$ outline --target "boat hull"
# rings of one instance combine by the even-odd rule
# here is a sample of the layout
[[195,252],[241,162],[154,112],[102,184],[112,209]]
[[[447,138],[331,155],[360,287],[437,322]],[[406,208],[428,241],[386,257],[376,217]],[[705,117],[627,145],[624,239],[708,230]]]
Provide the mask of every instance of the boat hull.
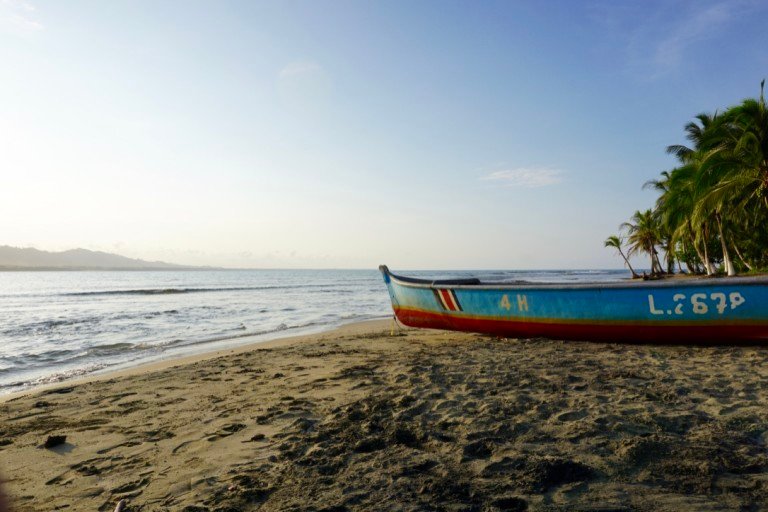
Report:
[[382,265],[381,270],[389,290],[394,312],[399,321],[408,326],[481,333],[507,337],[544,337],[556,339],[647,342],[704,343],[762,342],[768,340],[768,278],[690,279],[666,281],[570,285],[515,285],[428,281],[400,277],[392,274]]

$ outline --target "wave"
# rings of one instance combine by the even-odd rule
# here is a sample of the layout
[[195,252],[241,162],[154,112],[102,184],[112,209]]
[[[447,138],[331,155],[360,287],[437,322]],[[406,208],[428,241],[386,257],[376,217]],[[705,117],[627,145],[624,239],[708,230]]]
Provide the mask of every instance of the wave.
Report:
[[124,320],[145,320],[168,315],[179,315],[178,309],[169,309],[171,310],[116,314],[108,313],[102,316],[91,316],[75,318],[49,320],[20,325],[0,331],[0,334],[16,337],[31,335],[49,335],[55,332],[60,332],[68,329],[83,332],[79,330],[84,327],[90,328],[95,325]]
[[41,321],[14,327],[0,331],[2,334],[13,335],[19,335],[29,333],[39,334],[46,331],[54,330],[60,327],[66,327],[99,322],[102,318],[93,316],[93,317],[62,319]]
[[69,380],[87,375],[106,368],[108,365],[101,363],[93,363],[88,365],[76,368],[68,369],[56,372],[30,380],[24,381],[17,381],[11,382],[0,387],[4,392],[14,391],[43,385],[60,383]]
[[86,354],[90,356],[102,356],[134,351],[138,348],[142,348],[141,344],[137,344],[126,342],[117,342],[119,343],[104,344],[88,347]]
[[[184,353],[190,350],[197,352],[200,347],[208,344],[212,345],[209,350],[216,350],[223,345],[216,344],[230,342],[236,345],[243,344],[237,341],[246,338],[256,338],[260,341],[310,330],[320,330],[351,321],[386,317],[378,314],[354,313],[349,312],[344,314],[326,314],[320,319],[292,324],[282,323],[265,328],[243,331],[243,324],[233,328],[230,332],[222,331],[215,335],[198,338],[177,338],[165,341],[132,343],[128,342],[108,343],[86,347],[80,347],[76,350],[62,350],[50,351],[39,354],[22,354],[9,358],[4,358],[0,366],[0,395],[10,391],[64,381],[116,367],[126,365],[130,366],[168,356],[170,352]],[[42,368],[48,368],[50,373],[42,377],[38,374]],[[21,375],[33,374],[25,380]]]
[[117,290],[105,290],[61,293],[59,296],[75,297],[92,296],[135,295],[166,295],[196,293],[221,292],[256,291],[269,290],[291,289],[308,288],[326,288],[331,285],[317,284],[305,284],[300,285],[281,285],[265,286],[243,287],[190,288],[155,288],[139,289]]
[[[201,345],[205,344],[250,337],[262,336],[287,331],[307,328],[326,324],[322,322],[308,322],[300,324],[290,325],[281,323],[273,328],[226,334],[224,333],[215,336],[198,339],[176,339],[166,342],[162,342],[152,346],[155,348],[175,348]],[[243,327],[238,327],[233,330],[241,330]]]

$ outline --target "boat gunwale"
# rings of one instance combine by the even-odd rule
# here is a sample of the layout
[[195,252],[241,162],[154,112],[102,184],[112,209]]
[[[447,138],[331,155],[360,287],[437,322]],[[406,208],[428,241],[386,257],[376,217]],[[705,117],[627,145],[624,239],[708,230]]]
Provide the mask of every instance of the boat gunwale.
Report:
[[526,283],[478,282],[478,284],[471,284],[461,283],[462,279],[457,279],[455,284],[450,282],[452,280],[432,280],[401,276],[392,273],[386,265],[380,265],[379,270],[398,285],[412,288],[466,290],[591,290],[612,289],[643,289],[697,287],[710,287],[719,284],[745,285],[749,286],[758,285],[768,286],[768,276],[752,276],[708,277],[692,278],[681,280],[650,280],[618,282],[556,283]]

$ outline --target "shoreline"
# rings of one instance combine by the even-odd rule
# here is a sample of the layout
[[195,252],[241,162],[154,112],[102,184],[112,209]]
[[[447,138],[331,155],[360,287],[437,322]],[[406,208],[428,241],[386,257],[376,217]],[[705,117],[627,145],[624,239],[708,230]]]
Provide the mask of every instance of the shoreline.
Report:
[[[139,362],[134,365],[123,366],[117,363],[116,368],[107,368],[95,371],[85,375],[74,377],[51,383],[47,383],[21,390],[0,394],[0,404],[4,403],[29,394],[46,391],[57,388],[78,385],[90,382],[106,380],[115,377],[121,377],[142,374],[206,360],[230,354],[237,354],[263,348],[272,348],[295,343],[300,343],[306,339],[325,333],[355,331],[365,328],[378,322],[391,322],[383,317],[374,319],[355,321],[334,326],[329,326],[315,330],[311,329],[305,333],[267,339],[263,341],[248,341],[242,344],[231,347],[213,349],[191,354],[183,354],[176,357],[162,358],[158,360]],[[223,342],[239,338],[235,337],[217,340]],[[247,337],[257,338],[262,335],[255,334]]]

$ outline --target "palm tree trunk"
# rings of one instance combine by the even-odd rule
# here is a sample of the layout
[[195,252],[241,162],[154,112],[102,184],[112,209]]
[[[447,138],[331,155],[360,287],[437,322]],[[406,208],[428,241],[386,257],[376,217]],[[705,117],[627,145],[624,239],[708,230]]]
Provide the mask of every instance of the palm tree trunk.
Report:
[[636,278],[640,277],[634,270],[630,263],[628,259],[624,254],[620,247],[618,248],[620,254],[624,260],[627,266],[631,272],[633,279]]
[[714,270],[708,256],[707,239],[708,230],[705,226],[703,229],[703,240],[702,240],[704,256],[703,261],[706,271],[707,276],[714,274]]
[[655,246],[651,246],[652,271],[652,274],[663,274],[664,272],[658,256],[658,253]]
[[708,255],[708,250],[706,241],[703,241],[703,250],[704,254],[703,261],[705,267],[706,273],[709,276],[715,273]]
[[[701,263],[704,264],[705,269],[709,275],[708,269],[709,270],[708,266],[706,264],[705,254],[702,254],[701,250],[698,246],[694,238],[691,236],[691,243]],[[689,262],[685,262],[690,271],[691,266],[690,266]],[[697,268],[695,273],[699,273],[701,269]]]
[[650,257],[651,262],[650,271],[651,275],[654,275],[656,272],[656,267],[655,252],[653,247],[651,246],[650,248],[646,247],[646,252],[648,252]]
[[723,254],[724,262],[726,270],[728,276],[734,276],[736,273],[729,255],[726,244],[723,232],[722,225],[721,217],[718,211],[717,213],[716,211],[715,216],[717,223]]
[[740,252],[736,243],[734,242],[732,236],[731,238],[731,242],[736,253],[739,259],[742,263],[749,271],[753,270],[752,266],[745,260]]

